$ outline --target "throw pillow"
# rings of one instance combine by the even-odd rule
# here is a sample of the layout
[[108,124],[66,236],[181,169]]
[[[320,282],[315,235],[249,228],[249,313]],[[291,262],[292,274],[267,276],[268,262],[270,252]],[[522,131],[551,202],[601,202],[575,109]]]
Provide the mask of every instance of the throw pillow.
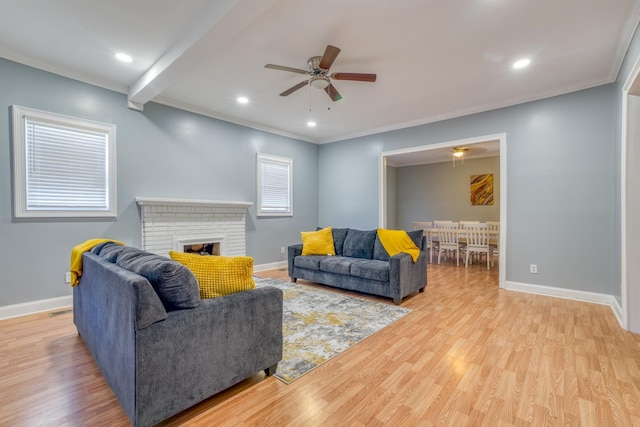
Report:
[[244,256],[229,257],[223,256],[207,256],[171,251],[169,254],[171,258],[182,264],[192,271],[198,282],[200,289],[200,297],[203,299],[213,298],[257,288],[253,278],[253,258]]
[[372,260],[374,243],[376,236],[377,230],[361,231],[362,230],[349,229],[344,242],[343,251],[343,256],[370,259]]
[[[336,255],[341,256],[343,255],[343,250],[344,242],[349,228],[332,228],[332,232],[335,251]],[[322,227],[317,227],[317,231],[322,229]]]
[[301,237],[303,245],[302,252],[302,256],[315,255],[336,255],[333,238],[332,230],[331,226],[318,231],[312,232],[301,232]]
[[144,277],[150,282],[167,311],[182,309],[193,308],[200,304],[198,285],[196,279],[189,269],[180,264],[165,257],[130,247],[130,250],[119,254],[116,259],[117,265]]

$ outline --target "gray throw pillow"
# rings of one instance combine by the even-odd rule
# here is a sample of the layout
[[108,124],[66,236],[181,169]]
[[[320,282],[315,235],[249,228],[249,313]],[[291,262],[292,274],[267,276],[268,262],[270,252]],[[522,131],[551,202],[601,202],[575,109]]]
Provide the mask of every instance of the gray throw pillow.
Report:
[[116,260],[117,265],[144,277],[150,282],[167,311],[197,307],[201,302],[198,282],[192,272],[181,264],[168,258],[140,250],[136,250],[119,255]]
[[363,230],[348,229],[343,248],[343,256],[359,258],[372,259],[373,256],[374,244],[378,230],[361,231]]

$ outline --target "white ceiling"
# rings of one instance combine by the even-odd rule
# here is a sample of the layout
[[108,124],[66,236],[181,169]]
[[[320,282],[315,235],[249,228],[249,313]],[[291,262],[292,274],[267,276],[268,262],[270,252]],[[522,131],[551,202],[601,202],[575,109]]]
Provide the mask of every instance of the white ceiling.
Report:
[[[640,0],[283,0],[55,0],[2,0],[0,19],[0,56],[5,58],[128,94],[131,106],[143,107],[146,102],[154,101],[268,131],[316,143],[330,142],[469,114],[578,90],[614,81],[640,15]],[[341,81],[332,82],[344,99],[333,103],[322,90],[305,87],[284,98],[278,94],[305,79],[305,75],[263,68],[268,63],[306,69],[307,58],[322,54],[329,43],[343,49],[331,67],[331,72],[377,73],[376,83]],[[511,64],[524,56],[532,60],[530,67],[513,71]],[[125,52],[134,58],[128,65],[113,59],[116,52]],[[247,106],[235,103],[239,94],[251,99]],[[309,118],[318,122],[316,129],[305,126]]]

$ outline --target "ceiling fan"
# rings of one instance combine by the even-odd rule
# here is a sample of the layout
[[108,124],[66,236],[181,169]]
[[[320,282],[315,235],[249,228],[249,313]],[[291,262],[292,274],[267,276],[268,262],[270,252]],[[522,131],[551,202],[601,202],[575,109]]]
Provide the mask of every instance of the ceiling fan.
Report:
[[265,68],[287,71],[312,76],[307,80],[303,81],[281,93],[280,96],[287,96],[301,88],[308,85],[318,89],[324,89],[325,91],[333,101],[338,101],[343,98],[330,81],[333,80],[345,80],[367,82],[376,82],[376,74],[358,73],[330,73],[329,70],[341,50],[335,46],[327,45],[323,56],[315,56],[308,59],[308,70],[271,64],[266,64]]

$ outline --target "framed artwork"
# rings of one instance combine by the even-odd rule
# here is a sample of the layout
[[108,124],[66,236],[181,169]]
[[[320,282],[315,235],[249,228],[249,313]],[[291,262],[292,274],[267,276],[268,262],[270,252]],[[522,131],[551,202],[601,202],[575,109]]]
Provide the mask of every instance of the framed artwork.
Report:
[[494,201],[493,194],[493,174],[484,174],[480,175],[470,175],[470,200],[472,205],[493,205]]

